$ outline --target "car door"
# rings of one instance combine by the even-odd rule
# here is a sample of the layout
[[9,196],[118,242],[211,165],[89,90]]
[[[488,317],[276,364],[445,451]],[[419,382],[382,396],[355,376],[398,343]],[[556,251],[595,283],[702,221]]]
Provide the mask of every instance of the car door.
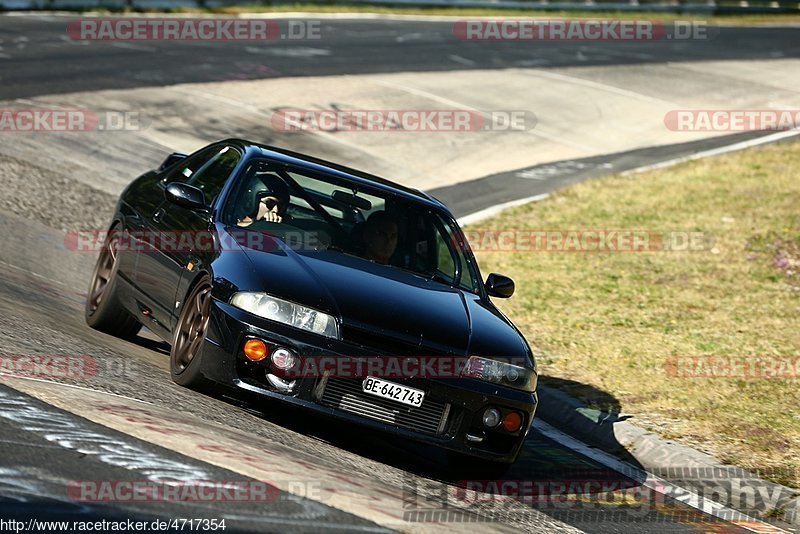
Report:
[[146,221],[157,211],[164,199],[163,183],[160,176],[153,170],[135,180],[128,188],[126,195],[126,201],[120,204],[120,212],[123,222],[122,227],[124,242],[129,245],[124,251],[119,254],[119,272],[136,287],[136,266],[140,252],[149,248],[147,237],[149,233]]
[[[210,241],[212,229],[210,213],[191,210],[172,203],[164,199],[154,214],[147,220],[148,230],[155,237],[149,251],[140,253],[136,268],[137,284],[144,297],[155,328],[163,335],[171,329],[176,309],[176,291],[186,267],[193,269],[199,262],[199,256]],[[164,185],[176,181],[183,182],[198,188],[204,192],[206,205],[212,206],[217,196],[243,156],[239,149],[228,145],[215,145],[182,163],[164,179]]]

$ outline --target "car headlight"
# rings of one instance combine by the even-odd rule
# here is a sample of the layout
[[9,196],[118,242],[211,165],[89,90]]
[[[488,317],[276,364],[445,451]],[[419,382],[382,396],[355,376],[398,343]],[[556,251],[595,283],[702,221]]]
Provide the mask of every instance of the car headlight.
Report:
[[265,293],[253,292],[239,292],[234,294],[230,301],[232,305],[261,317],[332,338],[338,338],[338,326],[334,317],[323,312],[280,299]]
[[475,378],[481,380],[506,386],[530,392],[536,391],[538,379],[538,376],[535,370],[520,366],[504,362],[476,356],[471,356],[461,374],[465,377]]

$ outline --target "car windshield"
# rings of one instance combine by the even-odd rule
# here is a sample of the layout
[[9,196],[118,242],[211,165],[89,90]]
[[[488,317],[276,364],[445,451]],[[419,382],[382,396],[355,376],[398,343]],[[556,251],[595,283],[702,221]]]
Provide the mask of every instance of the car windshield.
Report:
[[333,177],[307,173],[263,160],[254,160],[246,165],[239,176],[238,184],[225,211],[225,223],[248,231],[265,232],[281,239],[293,249],[303,254],[336,252],[411,272],[426,278],[475,293],[479,291],[477,271],[466,251],[463,235],[453,221],[425,205],[409,201],[381,191],[356,185]]

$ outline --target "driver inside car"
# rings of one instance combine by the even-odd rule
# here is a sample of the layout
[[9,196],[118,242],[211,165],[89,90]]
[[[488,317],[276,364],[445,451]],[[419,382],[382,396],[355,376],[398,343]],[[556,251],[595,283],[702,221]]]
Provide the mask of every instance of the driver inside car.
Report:
[[396,249],[398,240],[398,225],[395,219],[385,211],[379,211],[370,215],[365,224],[363,231],[363,237],[365,246],[364,253],[365,258],[380,264],[388,264]]
[[256,201],[252,213],[239,220],[237,224],[241,227],[246,227],[257,221],[262,221],[278,223],[289,221],[289,217],[286,212],[289,204],[289,187],[281,178],[273,174],[269,174],[262,177],[261,180],[267,189],[256,194]]

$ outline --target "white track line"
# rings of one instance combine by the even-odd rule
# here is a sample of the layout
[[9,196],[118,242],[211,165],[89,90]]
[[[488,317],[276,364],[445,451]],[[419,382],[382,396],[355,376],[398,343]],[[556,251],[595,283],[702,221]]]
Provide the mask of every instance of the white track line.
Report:
[[754,139],[700,152],[690,155],[632,169],[620,174],[624,176],[672,166],[685,162],[723,154],[774,142],[795,136],[800,135],[800,131],[794,130],[790,130],[775,133]]
[[[765,144],[800,135],[800,131],[792,130],[775,133],[754,139],[696,153],[692,155],[664,161],[631,169],[619,174],[623,176],[645,172],[651,170],[665,168],[681,163],[719,155]],[[546,199],[550,194],[541,194],[500,204],[469,214],[458,219],[459,226],[472,224],[496,215],[509,208],[532,202]]]
[[605,467],[638,481],[643,480],[642,485],[650,490],[670,497],[680,495],[680,502],[703,513],[731,523],[745,530],[762,534],[767,533],[787,533],[789,532],[770,524],[751,517],[743,513],[706,498],[698,494],[618,459],[608,453],[588,445],[556,429],[540,419],[535,419],[533,427],[548,438],[572,450],[597,462]]
[[464,226],[470,224],[492,217],[507,209],[532,202],[544,200],[549,197],[549,193],[545,193],[499,204],[459,218],[457,221],[460,226]]
[[[661,106],[678,107],[675,103],[665,100],[615,86],[581,78],[544,70],[536,69],[526,69],[524,73],[532,76],[541,77],[563,82],[568,84],[581,86],[645,102]],[[625,57],[622,53],[617,55]]]

